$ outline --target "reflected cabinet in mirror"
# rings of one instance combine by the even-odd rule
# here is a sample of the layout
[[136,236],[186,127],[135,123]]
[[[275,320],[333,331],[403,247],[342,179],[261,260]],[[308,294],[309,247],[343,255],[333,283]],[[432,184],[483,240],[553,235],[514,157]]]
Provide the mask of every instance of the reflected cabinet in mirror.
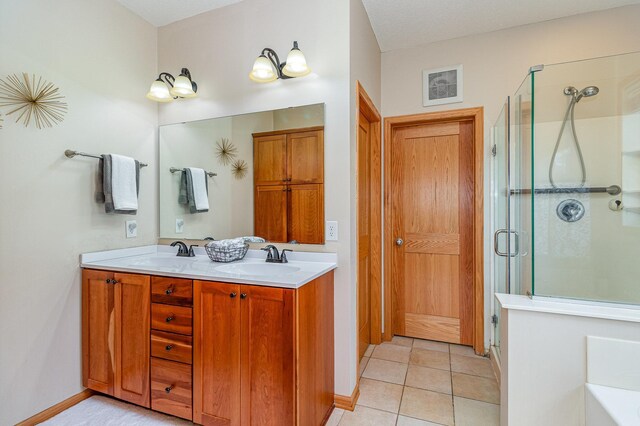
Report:
[[306,244],[324,244],[324,103],[305,106],[161,126],[159,131],[160,173],[160,237],[175,239],[199,239],[212,238],[216,240],[246,236],[258,237],[270,242],[296,242]]

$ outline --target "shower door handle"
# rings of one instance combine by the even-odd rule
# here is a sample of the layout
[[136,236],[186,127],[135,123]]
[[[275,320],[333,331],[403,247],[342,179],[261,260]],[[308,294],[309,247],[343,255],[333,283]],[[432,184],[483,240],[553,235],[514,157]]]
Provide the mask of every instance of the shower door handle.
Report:
[[[494,251],[496,255],[503,257],[516,257],[519,253],[519,234],[515,231],[511,231],[507,229],[498,229],[494,234]],[[514,235],[514,247],[515,251],[513,254],[505,252],[501,252],[498,247],[499,243],[499,236],[502,234],[507,234],[509,239],[512,232]]]

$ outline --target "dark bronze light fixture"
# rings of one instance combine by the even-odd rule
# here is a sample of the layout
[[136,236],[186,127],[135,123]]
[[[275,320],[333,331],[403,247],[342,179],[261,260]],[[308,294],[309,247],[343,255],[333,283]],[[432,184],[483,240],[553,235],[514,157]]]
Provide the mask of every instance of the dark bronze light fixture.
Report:
[[146,96],[149,99],[158,102],[170,102],[178,98],[192,98],[196,97],[197,88],[197,84],[192,80],[190,72],[187,68],[182,68],[181,73],[176,79],[170,74],[165,72],[161,72],[156,80],[152,84],[149,91]]
[[266,83],[281,79],[301,77],[308,75],[311,71],[306,62],[304,54],[300,51],[297,41],[293,41],[293,47],[287,57],[287,61],[281,64],[277,53],[272,49],[268,48],[264,48],[259,56],[254,63],[253,68],[249,76],[251,80],[261,83]]

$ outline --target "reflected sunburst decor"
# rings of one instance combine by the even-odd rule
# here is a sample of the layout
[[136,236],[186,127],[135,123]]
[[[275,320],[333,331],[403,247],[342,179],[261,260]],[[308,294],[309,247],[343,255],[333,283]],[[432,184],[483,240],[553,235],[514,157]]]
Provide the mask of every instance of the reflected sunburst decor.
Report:
[[225,138],[221,138],[217,143],[217,156],[220,163],[226,166],[230,164],[235,158],[237,153],[237,149],[229,139]]
[[63,102],[64,98],[59,92],[59,88],[52,83],[34,75],[23,73],[21,77],[16,74],[8,75],[5,80],[0,79],[0,106],[12,108],[6,115],[18,114],[16,122],[22,121],[26,128],[33,118],[38,129],[44,126],[50,127],[63,121],[67,108],[67,104]]
[[232,163],[232,173],[237,180],[242,179],[247,175],[248,171],[248,164],[243,160],[239,159]]

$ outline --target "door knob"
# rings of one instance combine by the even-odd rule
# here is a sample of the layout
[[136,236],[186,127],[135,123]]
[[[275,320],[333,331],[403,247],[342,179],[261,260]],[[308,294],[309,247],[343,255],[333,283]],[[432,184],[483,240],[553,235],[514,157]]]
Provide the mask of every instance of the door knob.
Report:
[[397,246],[402,246],[404,242],[403,239],[399,238],[397,238],[395,242]]

